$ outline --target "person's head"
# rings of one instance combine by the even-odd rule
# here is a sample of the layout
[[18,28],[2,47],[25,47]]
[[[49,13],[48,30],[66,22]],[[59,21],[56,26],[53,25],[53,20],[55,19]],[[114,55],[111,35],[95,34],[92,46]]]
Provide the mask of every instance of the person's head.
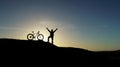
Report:
[[53,29],[50,30],[53,31]]

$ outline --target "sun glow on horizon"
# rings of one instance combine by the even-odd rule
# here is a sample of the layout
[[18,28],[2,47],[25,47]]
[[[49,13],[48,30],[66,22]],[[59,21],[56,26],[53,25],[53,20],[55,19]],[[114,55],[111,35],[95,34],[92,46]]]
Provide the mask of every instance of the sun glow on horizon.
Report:
[[[36,34],[38,31],[40,31],[40,34],[43,34],[44,35],[44,41],[47,42],[47,38],[49,36],[49,32],[46,29],[47,26],[49,29],[54,29],[58,27],[58,25],[54,21],[40,21],[38,20],[38,21],[34,21],[33,19],[32,21],[31,20],[26,22],[26,24],[21,24],[22,26],[19,27],[23,28],[24,30],[21,31],[22,33],[20,34],[20,36],[17,36],[19,39],[28,39],[26,38],[27,34],[31,33],[33,30]],[[27,24],[27,22],[29,22],[29,24]],[[34,24],[33,22],[35,22]],[[57,31],[58,32],[59,30]],[[20,31],[17,31],[20,32]],[[24,22],[24,21],[23,21]],[[25,29],[24,28],[25,28]],[[58,34],[58,33],[57,33]],[[56,34],[55,34],[56,35]]]

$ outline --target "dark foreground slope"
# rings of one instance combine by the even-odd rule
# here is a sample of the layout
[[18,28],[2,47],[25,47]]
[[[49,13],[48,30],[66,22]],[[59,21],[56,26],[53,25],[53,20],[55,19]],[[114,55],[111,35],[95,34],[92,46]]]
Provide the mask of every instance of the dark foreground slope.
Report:
[[103,66],[115,66],[119,65],[120,61],[120,53],[119,51],[115,52],[117,51],[107,54],[109,53],[101,52],[94,52],[82,49],[75,48],[71,48],[59,47],[56,46],[47,42],[39,41],[33,41],[23,40],[7,39],[0,39],[0,45],[1,53],[4,53],[4,54],[0,54],[3,55],[5,54],[5,58],[9,59],[12,58],[12,61],[15,56],[17,60],[22,60],[22,62],[29,62],[29,64],[33,64],[34,62],[39,64],[40,65],[44,63],[46,63],[47,66],[48,63],[52,63],[53,66],[55,62],[56,65],[56,63],[60,65],[60,64],[64,65],[65,64],[71,65],[86,66],[96,66],[94,67]]
[[30,40],[32,41],[28,40],[23,40],[9,39],[0,39],[0,48],[3,49],[7,49],[5,48],[9,49],[13,48],[11,49],[20,49],[18,48],[23,49],[29,48],[27,49],[31,48],[29,49],[34,48],[56,48],[56,46],[47,42],[39,41],[34,41]]

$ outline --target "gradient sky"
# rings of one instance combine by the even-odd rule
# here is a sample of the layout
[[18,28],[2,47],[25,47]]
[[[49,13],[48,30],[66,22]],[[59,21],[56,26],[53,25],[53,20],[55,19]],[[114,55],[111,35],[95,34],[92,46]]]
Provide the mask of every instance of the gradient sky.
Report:
[[120,49],[120,1],[118,0],[0,0],[0,38],[9,38],[22,39],[26,39],[26,35],[32,31],[38,32],[37,31],[39,30],[45,37],[44,41],[46,41],[49,34],[47,30],[46,31],[46,27],[56,29],[54,28],[59,28],[59,29],[55,34],[55,43],[57,46],[72,47],[82,48],[90,50],[95,50],[93,51],[100,50],[115,50]]

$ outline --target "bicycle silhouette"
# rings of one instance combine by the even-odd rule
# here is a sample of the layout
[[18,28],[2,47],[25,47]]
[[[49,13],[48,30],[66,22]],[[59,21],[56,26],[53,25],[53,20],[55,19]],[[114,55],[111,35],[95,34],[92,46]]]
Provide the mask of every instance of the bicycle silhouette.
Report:
[[30,40],[35,40],[33,39],[37,38],[37,40],[43,40],[44,38],[43,34],[38,33],[41,31],[39,31],[36,33],[35,34],[33,30],[31,34],[30,32],[27,36],[27,39]]

